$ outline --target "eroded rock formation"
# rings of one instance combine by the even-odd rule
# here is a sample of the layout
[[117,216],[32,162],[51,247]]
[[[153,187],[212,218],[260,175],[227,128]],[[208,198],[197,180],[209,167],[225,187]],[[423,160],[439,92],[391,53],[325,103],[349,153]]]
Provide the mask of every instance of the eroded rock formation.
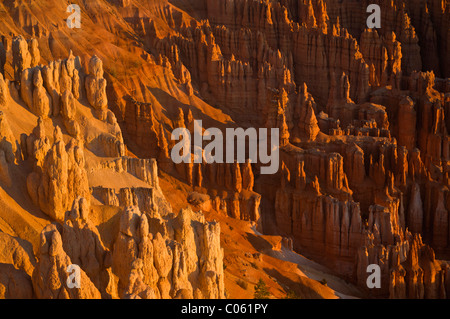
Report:
[[[74,199],[79,196],[83,196],[89,198],[89,189],[86,171],[84,165],[84,157],[83,148],[77,145],[72,141],[66,146],[60,128],[56,126],[53,136],[54,143],[50,147],[47,152],[42,152],[38,149],[33,150],[36,152],[28,155],[37,163],[34,170],[27,178],[27,186],[28,192],[33,202],[37,205],[47,214],[51,217],[59,221],[64,221],[64,214],[69,208]],[[39,139],[45,139],[45,135]]]
[[[205,222],[204,217],[195,213],[189,209],[181,211],[178,216],[167,224],[158,214],[151,216],[141,213],[137,207],[128,207],[121,216],[119,235],[114,245],[113,258],[113,271],[117,273],[119,280],[119,291],[123,291],[129,297],[131,295],[143,297],[174,298],[180,293],[189,298],[223,298],[224,294],[222,258],[223,260],[223,253],[220,247],[220,229],[218,224]],[[156,228],[161,231],[155,232]]]
[[[367,29],[365,8],[370,2],[353,0],[203,1],[133,3],[129,1],[109,2],[117,10],[94,19],[105,36],[93,39],[88,47],[72,35],[60,42],[59,20],[45,19],[24,3],[5,4],[5,16],[14,17],[21,26],[1,25],[0,60],[0,187],[10,199],[36,216],[42,210],[42,220],[56,222],[45,227],[30,217],[22,234],[42,229],[36,260],[26,245],[12,237],[22,225],[10,226],[13,214],[0,213],[0,236],[0,296],[7,298],[221,298],[225,296],[223,261],[219,223],[206,221],[204,215],[185,208],[175,215],[164,196],[157,176],[163,172],[171,177],[163,182],[185,194],[188,202],[200,209],[256,224],[258,233],[283,236],[293,249],[327,266],[371,296],[398,298],[447,298],[450,291],[447,269],[449,260],[450,160],[450,117],[449,4],[442,0],[377,1],[382,11],[382,29]],[[170,156],[174,144],[170,131],[182,127],[194,134],[194,120],[202,120],[211,127],[279,128],[280,150],[279,170],[270,177],[260,173],[261,163],[250,161],[246,152],[245,161],[207,164],[197,149],[192,151],[193,162],[174,164]],[[367,265],[376,264],[381,267],[382,289],[366,290]],[[81,266],[82,289],[67,289],[67,269],[71,263]],[[26,188],[31,201],[26,202],[16,193]],[[95,11],[87,4],[83,5],[85,15]],[[83,68],[81,59],[73,53],[88,57]]]

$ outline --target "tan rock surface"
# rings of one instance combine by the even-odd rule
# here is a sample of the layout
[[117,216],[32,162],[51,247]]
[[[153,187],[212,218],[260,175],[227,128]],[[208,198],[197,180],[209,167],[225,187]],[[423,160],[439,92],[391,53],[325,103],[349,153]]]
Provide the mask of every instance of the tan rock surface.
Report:
[[[253,296],[236,282],[243,279],[252,288],[261,276],[268,282],[272,294],[279,299],[292,290],[304,297],[445,298],[450,290],[446,260],[450,259],[448,212],[450,208],[449,69],[449,4],[441,0],[378,1],[382,11],[382,29],[367,30],[366,14],[357,0],[247,1],[144,0],[140,2],[97,0],[96,5],[81,3],[84,27],[71,33],[61,24],[68,16],[57,4],[5,2],[0,32],[0,232],[10,235],[3,256],[31,244],[38,260],[33,275],[12,255],[0,272],[0,297],[208,298]],[[204,128],[278,128],[280,133],[279,170],[269,177],[261,173],[261,162],[246,162],[173,164],[169,154],[175,144],[170,133],[178,126],[193,131],[194,120],[202,120]],[[69,291],[64,285],[66,265],[78,262],[86,288]],[[366,265],[378,263],[382,271],[382,289],[375,292],[365,288]],[[344,285],[343,279],[359,286],[360,290]],[[300,252],[314,261],[308,262],[290,249]],[[328,288],[316,281],[332,279]],[[324,266],[331,268],[339,281]]]

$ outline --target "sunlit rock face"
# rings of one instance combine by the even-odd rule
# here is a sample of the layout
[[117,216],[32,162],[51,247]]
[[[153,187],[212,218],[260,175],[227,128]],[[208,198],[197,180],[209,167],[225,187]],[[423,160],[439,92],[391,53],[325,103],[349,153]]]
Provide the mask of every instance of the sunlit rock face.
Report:
[[[447,298],[450,292],[449,261],[450,159],[450,20],[448,2],[441,0],[378,1],[382,28],[367,28],[367,2],[327,0],[248,1],[186,0],[102,1],[81,3],[81,28],[69,30],[66,8],[51,0],[28,5],[19,1],[4,3],[4,21],[0,26],[0,280],[0,298],[253,298],[245,283],[254,285],[251,278],[265,277],[276,298],[285,290],[264,269],[280,274],[287,269],[281,262],[296,263],[290,254],[298,253],[328,268],[355,288],[355,296],[389,298]],[[225,129],[278,129],[278,166],[274,174],[263,174],[261,156],[252,161],[250,139],[245,139],[244,161],[234,157],[225,163],[206,161],[205,147],[213,138],[210,127],[222,132],[223,152],[229,152]],[[200,146],[190,140],[189,162],[175,163],[171,154],[177,142],[171,134],[180,127],[195,139],[197,121],[203,121]],[[310,282],[292,279],[304,297],[330,297],[341,288],[338,284],[327,287],[310,278]],[[380,265],[381,290],[367,287],[368,266]],[[68,288],[68,266],[77,264],[82,289]],[[256,147],[266,144],[275,155],[270,135]],[[269,258],[276,258],[281,266],[274,267]]]

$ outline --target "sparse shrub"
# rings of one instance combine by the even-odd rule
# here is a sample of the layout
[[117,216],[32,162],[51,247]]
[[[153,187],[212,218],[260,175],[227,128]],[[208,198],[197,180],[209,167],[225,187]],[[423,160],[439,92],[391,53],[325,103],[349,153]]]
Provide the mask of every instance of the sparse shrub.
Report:
[[271,295],[265,282],[260,278],[257,284],[254,289],[254,299],[269,299],[270,295]]
[[110,75],[115,78],[119,77],[118,76],[118,72],[116,68],[115,67],[111,67],[109,70]]
[[142,66],[142,61],[138,60],[134,60],[130,61],[130,64],[131,68],[141,68]]
[[291,290],[287,292],[285,299],[301,299],[301,297],[294,291]]
[[322,285],[327,286],[327,281],[324,277],[320,282]]
[[256,263],[252,262],[250,262],[250,265],[255,269],[259,269],[258,265]]

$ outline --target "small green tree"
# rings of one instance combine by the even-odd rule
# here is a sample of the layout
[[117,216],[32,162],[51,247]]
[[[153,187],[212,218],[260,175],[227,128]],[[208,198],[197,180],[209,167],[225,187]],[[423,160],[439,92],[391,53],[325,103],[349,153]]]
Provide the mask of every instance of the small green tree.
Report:
[[287,296],[283,299],[300,299],[302,298],[298,295],[297,294],[295,291],[290,290],[286,295]]
[[266,283],[260,278],[257,284],[254,289],[255,289],[254,294],[254,299],[269,299],[270,295],[271,295],[269,291],[268,290]]

